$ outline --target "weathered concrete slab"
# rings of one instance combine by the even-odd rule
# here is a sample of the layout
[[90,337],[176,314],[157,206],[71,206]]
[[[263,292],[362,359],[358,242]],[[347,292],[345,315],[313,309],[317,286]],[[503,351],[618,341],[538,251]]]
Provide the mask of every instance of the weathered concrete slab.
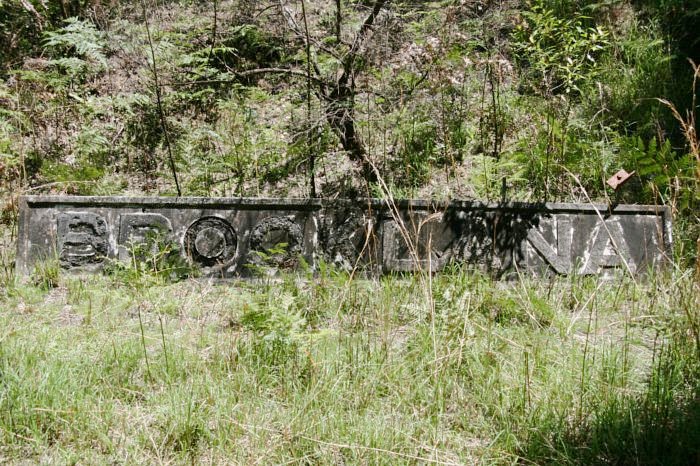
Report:
[[452,263],[467,263],[500,276],[513,272],[572,274],[609,274],[619,269],[636,274],[661,266],[669,260],[671,243],[670,213],[668,207],[616,205],[612,210],[603,205],[454,202],[399,201],[391,208],[383,200],[306,200],[210,198],[163,198],[27,196],[20,199],[20,220],[17,253],[17,270],[28,275],[37,261],[57,258],[64,269],[79,272],[99,272],[109,261],[128,261],[149,254],[142,248],[156,237],[175,245],[183,257],[200,268],[205,276],[229,277],[296,268],[303,262],[313,268],[323,261],[348,269],[356,267],[375,272],[410,272],[422,269],[437,271]]

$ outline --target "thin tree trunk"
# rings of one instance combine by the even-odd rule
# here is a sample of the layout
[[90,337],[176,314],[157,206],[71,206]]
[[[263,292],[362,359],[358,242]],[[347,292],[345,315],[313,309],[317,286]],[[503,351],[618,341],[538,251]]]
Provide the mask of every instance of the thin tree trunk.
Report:
[[170,166],[177,192],[177,197],[181,197],[182,193],[179,183],[176,167],[172,151],[166,119],[161,97],[161,93],[154,49],[150,32],[147,13],[147,8],[145,0],[142,1],[143,14],[152,61],[152,68],[158,113],[163,133]]
[[[305,0],[301,0],[302,13],[303,17],[305,37],[305,49],[307,61],[307,70],[306,74],[307,82],[307,93],[306,97],[307,111],[307,125],[311,118],[311,45],[305,4]],[[316,198],[315,167],[315,156],[311,141],[312,143],[311,127],[307,127],[307,136],[306,147],[309,163],[309,173],[310,195],[312,198]]]
[[342,17],[341,0],[336,0],[336,25],[335,23],[336,31],[336,39],[338,44],[342,43],[341,42],[342,36],[341,37],[342,30],[341,32]]

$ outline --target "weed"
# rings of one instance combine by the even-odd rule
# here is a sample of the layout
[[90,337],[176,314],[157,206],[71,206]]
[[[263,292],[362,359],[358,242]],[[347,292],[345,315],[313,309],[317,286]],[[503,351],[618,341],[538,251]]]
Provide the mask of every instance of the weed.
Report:
[[31,281],[37,286],[46,290],[58,287],[60,282],[61,267],[58,258],[53,259],[47,259],[36,263],[31,274]]
[[[688,149],[688,155],[686,160],[681,160],[668,167],[664,167],[666,178],[675,177],[675,195],[672,201],[676,202],[681,195],[684,202],[680,207],[693,213],[683,216],[690,221],[689,229],[691,240],[694,235],[696,237],[695,252],[695,262],[696,276],[700,277],[700,233],[700,218],[697,214],[697,205],[700,198],[700,138],[697,133],[696,118],[697,81],[700,77],[700,67],[690,60],[693,71],[692,94],[692,107],[686,111],[685,117],[680,113],[674,104],[664,99],[658,99],[661,103],[669,108],[680,126]],[[687,176],[691,170],[692,160],[694,158],[694,177]]]
[[[197,280],[135,288],[130,294],[101,276],[64,281],[69,292],[48,295],[33,285],[20,285],[14,294],[0,297],[0,369],[3,375],[0,422],[6,455],[62,457],[50,445],[93,458],[144,458],[179,461],[216,457],[243,462],[257,457],[276,463],[312,457],[321,462],[335,458],[389,463],[409,457],[436,458],[448,464],[480,459],[497,463],[518,458],[524,462],[577,464],[632,460],[650,464],[663,452],[673,465],[697,454],[696,393],[698,346],[697,285],[689,273],[673,272],[656,277],[654,283],[634,285],[624,276],[608,283],[585,277],[503,283],[456,266],[428,282],[435,305],[432,315],[419,276],[366,281],[328,272],[323,280],[302,282],[292,276],[269,286],[257,282],[213,287]],[[68,324],[67,316],[92,310],[90,326]],[[162,312],[173,301],[189,312]],[[43,312],[19,313],[10,310],[30,306]]]
[[437,136],[437,129],[433,120],[419,114],[415,114],[411,117],[403,119],[398,129],[398,135],[400,150],[391,171],[395,182],[399,187],[403,186],[414,187],[419,186],[427,182],[433,166],[437,165],[439,156]]
[[143,240],[131,242],[126,249],[128,254],[128,262],[112,260],[104,267],[107,274],[123,282],[136,284],[140,286],[167,283],[198,276],[199,271],[196,265],[189,262],[184,257],[178,244],[173,241],[165,234],[150,231]]
[[241,324],[255,335],[256,341],[253,346],[259,353],[264,363],[269,363],[274,366],[282,363],[295,354],[299,343],[298,338],[306,323],[299,310],[294,308],[295,303],[294,297],[286,294],[269,299],[260,303],[253,302],[245,305],[241,318]]

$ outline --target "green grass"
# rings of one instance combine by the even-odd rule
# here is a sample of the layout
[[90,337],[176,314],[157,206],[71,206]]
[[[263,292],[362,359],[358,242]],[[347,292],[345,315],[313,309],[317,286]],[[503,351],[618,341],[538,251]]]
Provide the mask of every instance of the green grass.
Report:
[[698,286],[689,275],[674,271],[637,286],[626,278],[605,282],[579,277],[501,283],[467,270],[453,269],[422,284],[418,277],[386,277],[380,280],[350,280],[347,275],[328,271],[315,278],[286,277],[278,282],[234,282],[218,285],[192,280],[169,285],[153,279],[144,286],[120,277],[61,277],[57,287],[9,284],[0,300],[0,458],[3,462],[124,463],[399,464],[431,463],[692,464],[700,452],[700,394],[698,349]]

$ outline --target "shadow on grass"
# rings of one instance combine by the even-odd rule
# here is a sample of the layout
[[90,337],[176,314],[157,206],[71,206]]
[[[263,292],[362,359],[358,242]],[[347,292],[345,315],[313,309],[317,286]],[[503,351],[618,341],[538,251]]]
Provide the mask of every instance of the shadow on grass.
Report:
[[[619,393],[591,408],[585,421],[576,426],[560,422],[544,428],[540,435],[534,436],[521,453],[522,457],[539,464],[672,465],[700,465],[700,354],[687,341],[679,345],[670,344],[658,356],[644,392],[635,396]],[[563,428],[557,431],[556,425]]]

